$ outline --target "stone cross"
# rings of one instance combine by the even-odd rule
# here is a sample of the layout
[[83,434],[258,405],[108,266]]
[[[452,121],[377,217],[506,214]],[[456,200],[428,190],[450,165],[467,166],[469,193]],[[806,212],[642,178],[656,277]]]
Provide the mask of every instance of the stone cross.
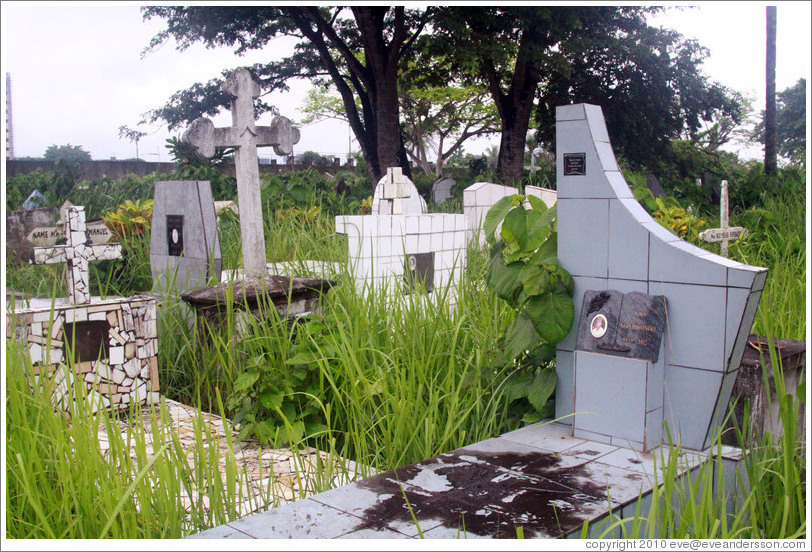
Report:
[[108,260],[121,258],[121,244],[105,244],[93,245],[87,235],[87,230],[84,207],[71,206],[68,211],[66,226],[67,244],[62,246],[42,247],[34,247],[34,264],[67,263],[67,283],[71,301],[75,304],[85,304],[90,302],[89,271],[89,261]]
[[742,227],[729,227],[729,201],[728,184],[727,180],[723,180],[721,184],[720,215],[720,228],[707,230],[700,233],[699,238],[707,242],[721,242],[720,254],[726,258],[728,255],[728,242],[732,240],[736,240],[746,235],[748,231]]
[[245,276],[263,277],[266,270],[266,260],[264,234],[261,207],[257,147],[272,146],[278,156],[291,154],[293,145],[299,141],[300,133],[287,118],[279,116],[274,119],[269,127],[256,126],[254,118],[254,99],[260,95],[260,87],[246,68],[240,68],[232,72],[221,88],[233,97],[231,102],[232,126],[228,128],[216,128],[209,118],[196,118],[182,137],[183,141],[195,147],[201,155],[208,158],[214,155],[216,147],[234,147],[242,242]]

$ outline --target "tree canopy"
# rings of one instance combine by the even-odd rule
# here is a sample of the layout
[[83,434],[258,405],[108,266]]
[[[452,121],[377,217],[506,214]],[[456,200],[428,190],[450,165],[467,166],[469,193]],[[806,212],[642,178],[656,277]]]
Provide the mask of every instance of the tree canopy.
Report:
[[56,161],[63,160],[68,162],[87,161],[92,160],[90,153],[85,150],[82,146],[69,144],[61,145],[51,144],[44,153],[43,158],[50,161]]
[[[776,119],[777,153],[795,164],[802,165],[806,163],[806,79],[801,78],[792,86],[777,94],[776,103]],[[765,114],[762,110],[761,119],[755,130],[755,139],[762,144],[765,142]]]
[[[704,76],[699,68],[708,51],[674,31],[649,27],[645,15],[660,8],[593,6],[430,7],[418,10],[401,7],[295,7],[151,6],[142,9],[144,18],[164,18],[168,27],[153,38],[150,48],[174,38],[180,51],[199,41],[209,47],[234,47],[236,54],[263,47],[276,37],[288,36],[300,39],[291,56],[250,67],[265,91],[286,90],[288,78],[307,78],[317,85],[330,83],[335,87],[374,184],[389,166],[401,166],[409,174],[406,143],[419,163],[428,135],[444,127],[449,132],[442,140],[452,146],[439,157],[452,154],[459,138],[472,131],[466,123],[481,115],[474,110],[465,111],[465,101],[486,89],[498,117],[501,140],[496,172],[505,184],[522,178],[527,131],[535,127],[539,141],[552,149],[556,105],[590,102],[603,106],[615,148],[635,165],[647,165],[667,154],[669,141],[686,134],[693,137],[720,116],[739,121],[741,105],[735,94]],[[228,99],[220,89],[221,77],[176,93],[165,106],[150,112],[151,122],[163,118],[172,128],[228,106]],[[274,108],[260,101],[255,107],[258,113]]]

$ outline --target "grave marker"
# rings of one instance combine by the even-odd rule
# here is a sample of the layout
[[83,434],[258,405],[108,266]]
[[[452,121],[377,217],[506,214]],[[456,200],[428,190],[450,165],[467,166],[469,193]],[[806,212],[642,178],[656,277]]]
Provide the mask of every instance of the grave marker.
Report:
[[416,187],[410,179],[402,174],[402,167],[389,167],[385,176],[380,179],[374,193],[371,214],[376,215],[388,215],[421,214],[426,212],[426,203],[418,192]]
[[257,147],[273,145],[276,155],[290,155],[294,144],[299,143],[300,133],[287,118],[279,116],[272,121],[271,126],[255,126],[253,100],[259,96],[260,87],[247,68],[239,68],[233,71],[221,88],[233,97],[231,104],[232,122],[231,128],[216,128],[209,118],[196,118],[182,137],[183,141],[194,146],[201,155],[208,158],[213,156],[217,147],[234,147],[242,244],[245,276],[262,278],[266,271],[266,257],[260,194]]
[[68,267],[67,274],[68,291],[72,302],[76,304],[90,303],[89,270],[89,261],[108,260],[121,258],[121,244],[97,245],[92,245],[87,235],[84,207],[70,207],[66,224],[67,244],[63,246],[41,247],[34,248],[34,264],[66,263]]
[[[737,372],[766,279],[768,270],[735,262],[684,242],[657,223],[636,201],[617,164],[600,107],[583,104],[557,107],[556,133],[558,260],[574,279],[575,313],[582,313],[566,338],[557,345],[556,417],[570,421],[574,436],[639,450],[648,450],[662,443],[666,422],[671,436],[685,448],[703,450],[709,446],[726,413]],[[597,296],[604,303],[591,308]]]
[[700,239],[707,242],[721,242],[720,247],[721,247],[720,254],[726,258],[728,255],[728,242],[737,240],[747,234],[747,229],[740,227],[729,227],[729,205],[728,184],[728,180],[723,180],[721,184],[720,215],[720,228],[705,230],[698,235]]
[[150,250],[150,261],[153,280],[157,289],[166,289],[169,285],[168,279],[172,279],[177,290],[184,291],[194,287],[205,285],[212,276],[219,282],[222,269],[222,258],[217,230],[215,208],[209,181],[162,181],[155,184]]

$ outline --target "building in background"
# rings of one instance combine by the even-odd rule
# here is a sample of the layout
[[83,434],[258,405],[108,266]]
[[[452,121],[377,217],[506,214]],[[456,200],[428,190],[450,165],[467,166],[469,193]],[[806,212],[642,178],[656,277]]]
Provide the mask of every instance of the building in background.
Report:
[[10,73],[6,73],[6,152],[6,159],[14,159],[12,114],[12,104],[11,81]]

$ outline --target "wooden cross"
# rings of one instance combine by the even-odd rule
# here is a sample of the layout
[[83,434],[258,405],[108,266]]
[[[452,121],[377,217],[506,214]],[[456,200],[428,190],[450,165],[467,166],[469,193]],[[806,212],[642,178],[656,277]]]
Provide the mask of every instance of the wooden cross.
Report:
[[729,227],[729,201],[728,184],[727,180],[722,180],[721,185],[720,214],[720,228],[706,230],[699,234],[699,238],[707,242],[721,242],[720,247],[721,256],[728,257],[728,242],[739,239],[747,234],[747,229],[740,227]]
[[88,237],[84,207],[71,206],[67,212],[66,232],[67,244],[62,246],[42,247],[34,247],[34,264],[67,263],[67,283],[71,301],[75,304],[90,303],[89,271],[89,261],[108,260],[121,258],[121,244],[101,244],[93,245]]
[[300,134],[287,118],[279,116],[274,119],[269,127],[256,126],[254,118],[254,99],[259,96],[260,87],[246,68],[239,68],[232,73],[221,88],[233,97],[231,104],[232,124],[231,128],[216,128],[209,118],[196,118],[182,137],[183,141],[195,147],[202,156],[209,158],[213,156],[217,147],[234,147],[241,231],[245,276],[264,277],[266,270],[266,260],[264,234],[261,207],[257,147],[273,146],[277,155],[288,155],[299,140]]

